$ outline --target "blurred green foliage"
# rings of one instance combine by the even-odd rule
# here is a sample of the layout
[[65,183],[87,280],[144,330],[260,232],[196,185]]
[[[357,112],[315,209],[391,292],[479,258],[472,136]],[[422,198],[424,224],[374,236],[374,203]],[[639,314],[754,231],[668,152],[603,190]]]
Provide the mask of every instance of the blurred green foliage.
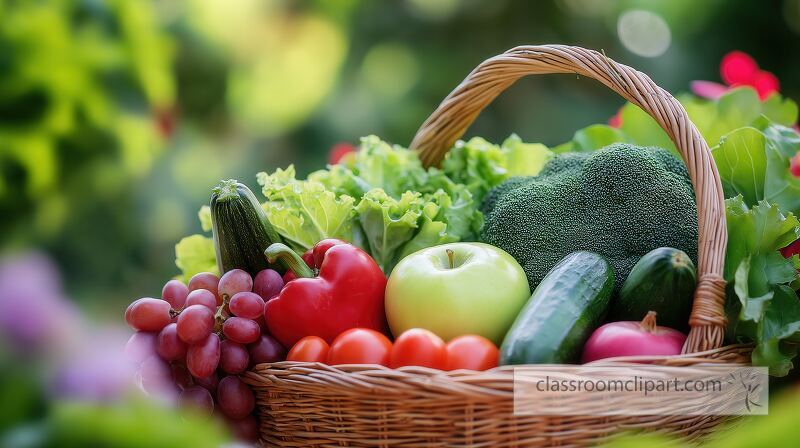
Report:
[[755,448],[788,447],[797,446],[797,442],[800,438],[800,426],[796,424],[800,410],[800,389],[795,388],[785,392],[779,396],[775,403],[771,403],[769,415],[736,418],[732,423],[717,429],[709,436],[698,443],[690,443],[666,436],[655,434],[636,434],[619,437],[607,444],[603,445],[604,448],[637,448],[641,447],[680,448],[696,447],[709,448]]
[[91,447],[136,448],[140,447],[167,448],[186,446],[197,448],[219,448],[232,439],[220,421],[169,408],[140,397],[133,397],[113,403],[98,403],[74,401],[50,403],[46,418],[15,427],[9,431],[0,433],[0,446],[11,448],[82,448]]
[[[219,179],[235,177],[255,188],[255,173],[295,164],[301,178],[324,165],[326,150],[339,141],[356,142],[360,136],[375,134],[390,142],[407,145],[421,122],[476,64],[493,55],[519,44],[564,43],[602,49],[611,57],[650,74],[658,84],[675,93],[687,90],[691,79],[719,80],[718,66],[721,56],[733,49],[745,50],[781,79],[784,96],[800,97],[800,65],[793,63],[800,40],[800,0],[748,1],[548,0],[534,3],[520,0],[404,0],[393,2],[303,0],[292,2],[277,0],[50,0],[28,1],[0,0],[0,219],[1,249],[40,246],[58,258],[71,294],[95,312],[119,314],[126,303],[140,295],[156,295],[166,279],[177,274],[173,246],[183,236],[201,230],[195,213]],[[568,75],[527,79],[512,87],[481,115],[468,134],[499,142],[514,131],[525,141],[554,145],[568,141],[576,130],[608,119],[624,101],[594,83]],[[671,33],[667,51],[658,57],[642,57],[629,50],[619,37],[619,17],[632,9],[652,12],[667,24]]]
[[[141,240],[143,235],[130,225],[132,198],[131,182],[149,173],[163,147],[163,139],[156,120],[166,119],[174,99],[174,82],[170,67],[173,46],[171,40],[156,20],[157,14],[150,3],[133,0],[93,1],[0,1],[0,162],[0,227],[5,247],[44,245],[61,257],[62,264],[77,271],[90,270],[95,277],[107,274],[111,269],[96,242],[97,235],[106,235],[109,241]],[[128,248],[123,244],[114,262],[124,264]]]

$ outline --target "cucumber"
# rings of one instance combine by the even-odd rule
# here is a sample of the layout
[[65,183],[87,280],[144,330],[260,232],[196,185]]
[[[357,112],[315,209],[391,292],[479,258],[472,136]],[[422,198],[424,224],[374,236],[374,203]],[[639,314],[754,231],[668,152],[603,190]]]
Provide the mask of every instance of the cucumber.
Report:
[[609,315],[612,320],[623,320],[638,321],[650,311],[656,311],[660,325],[684,331],[688,329],[688,322],[697,281],[695,266],[689,256],[679,249],[664,247],[648,252],[634,265],[617,298],[612,301]]
[[282,242],[280,238],[269,222],[260,204],[248,187],[234,180],[225,180],[213,189],[210,204],[214,245],[220,274],[233,269],[242,269],[254,276],[261,270],[271,267],[264,255],[264,250],[274,243]]
[[500,349],[500,365],[506,365],[551,363],[557,364],[578,362],[585,342],[596,328],[602,323],[607,311],[614,286],[614,274],[609,262],[599,255],[591,252],[575,252],[567,256],[547,274],[537,287],[508,332]]

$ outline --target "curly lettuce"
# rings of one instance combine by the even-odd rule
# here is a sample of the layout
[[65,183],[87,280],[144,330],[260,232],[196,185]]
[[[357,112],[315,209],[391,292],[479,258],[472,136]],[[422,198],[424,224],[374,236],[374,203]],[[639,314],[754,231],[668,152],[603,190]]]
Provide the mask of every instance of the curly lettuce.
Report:
[[778,251],[800,237],[800,222],[792,213],[782,213],[778,206],[763,200],[753,207],[749,207],[741,196],[726,200],[726,205],[729,240],[726,256],[724,275],[728,285],[727,289],[728,299],[726,305],[729,323],[727,335],[731,340],[756,343],[752,358],[755,364],[769,367],[771,375],[783,376],[793,368],[792,360],[797,352],[796,344],[800,338],[800,300],[790,284],[798,279],[797,256],[787,259]]
[[517,135],[513,134],[500,145],[493,144],[480,137],[475,137],[467,141],[458,141],[448,153],[443,161],[442,168],[445,175],[454,182],[464,184],[476,200],[480,202],[490,190],[512,176],[526,176],[537,175],[548,161],[553,157],[554,153],[542,144],[524,143]]
[[327,189],[319,182],[295,179],[295,169],[291,164],[286,170],[278,169],[273,174],[259,173],[257,179],[267,200],[263,205],[266,214],[271,224],[289,246],[301,253],[310,248],[319,241],[326,238],[336,238],[360,244],[358,229],[353,226],[353,207],[356,199],[347,195],[338,195]]
[[393,198],[379,187],[368,192],[361,200],[356,208],[357,219],[364,232],[370,253],[379,266],[386,272],[390,272],[405,254],[413,252],[405,247],[409,245],[417,250],[422,248],[460,240],[456,236],[448,234],[446,223],[439,220],[433,221],[441,208],[434,202],[423,198],[420,193],[407,191],[398,199]]

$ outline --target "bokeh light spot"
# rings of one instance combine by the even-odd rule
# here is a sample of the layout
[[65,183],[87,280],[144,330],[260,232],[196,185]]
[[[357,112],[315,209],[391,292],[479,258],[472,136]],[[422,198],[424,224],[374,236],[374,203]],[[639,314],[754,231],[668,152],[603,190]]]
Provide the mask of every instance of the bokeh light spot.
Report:
[[408,0],[408,3],[413,13],[421,18],[431,20],[443,20],[449,18],[457,11],[460,4],[460,0]]
[[400,97],[408,92],[416,83],[419,77],[419,66],[415,56],[411,49],[402,44],[387,43],[373,46],[369,51],[364,59],[362,67],[362,74],[367,85],[373,92],[392,99]]
[[671,32],[667,23],[658,15],[650,11],[638,10],[632,10],[624,13],[618,18],[617,29],[619,38],[625,48],[637,55],[645,57],[656,57],[662,55],[669,47],[671,43]]

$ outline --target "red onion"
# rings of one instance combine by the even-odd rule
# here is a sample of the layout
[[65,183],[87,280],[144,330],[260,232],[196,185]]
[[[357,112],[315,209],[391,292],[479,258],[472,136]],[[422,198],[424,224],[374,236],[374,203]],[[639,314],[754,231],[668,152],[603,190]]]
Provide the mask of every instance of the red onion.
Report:
[[683,333],[673,329],[656,325],[656,312],[650,311],[641,322],[625,321],[608,323],[595,330],[585,345],[582,359],[584,363],[606,358],[622,356],[647,356],[676,355],[681,353],[686,337]]

